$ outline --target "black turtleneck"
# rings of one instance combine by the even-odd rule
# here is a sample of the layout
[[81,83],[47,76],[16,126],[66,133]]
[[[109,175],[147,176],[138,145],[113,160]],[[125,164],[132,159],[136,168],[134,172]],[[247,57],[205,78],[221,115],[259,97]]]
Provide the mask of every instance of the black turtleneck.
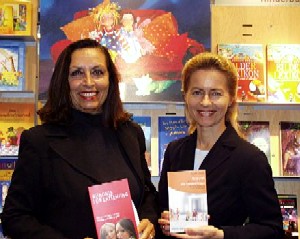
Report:
[[85,113],[74,109],[72,113],[73,118],[71,123],[68,128],[70,135],[74,140],[78,140],[82,148],[76,149],[84,152],[86,163],[91,165],[95,171],[99,174],[102,181],[101,183],[117,180],[124,178],[128,178],[132,199],[136,204],[138,201],[140,189],[135,176],[124,157],[128,157],[122,153],[122,151],[118,142],[116,130],[103,126],[101,114],[95,114]]

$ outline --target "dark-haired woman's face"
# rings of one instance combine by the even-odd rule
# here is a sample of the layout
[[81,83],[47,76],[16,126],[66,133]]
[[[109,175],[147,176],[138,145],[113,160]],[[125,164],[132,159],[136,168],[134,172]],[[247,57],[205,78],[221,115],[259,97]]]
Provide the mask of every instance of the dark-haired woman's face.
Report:
[[70,91],[73,107],[83,112],[95,114],[101,112],[103,103],[105,102],[108,93],[109,85],[109,73],[107,68],[105,55],[100,49],[96,48],[86,48],[82,49],[79,49],[73,52],[70,65],[69,72],[69,77]]
[[116,225],[117,238],[120,239],[129,239],[130,237],[130,236],[129,232],[118,223]]

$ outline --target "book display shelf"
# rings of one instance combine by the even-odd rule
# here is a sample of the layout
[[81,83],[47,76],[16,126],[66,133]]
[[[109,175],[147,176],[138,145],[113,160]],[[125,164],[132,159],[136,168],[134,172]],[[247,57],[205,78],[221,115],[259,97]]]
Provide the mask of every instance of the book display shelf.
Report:
[[[245,122],[267,122],[268,128],[268,158],[273,171],[276,189],[282,194],[293,194],[297,195],[299,206],[300,190],[300,158],[298,159],[299,169],[295,169],[293,173],[289,175],[284,169],[283,150],[281,131],[282,122],[289,122],[300,123],[300,99],[292,102],[271,102],[267,100],[261,100],[262,96],[268,98],[267,65],[267,50],[271,44],[300,44],[300,38],[300,18],[300,7],[290,6],[228,6],[211,4],[210,8],[211,14],[211,51],[217,53],[219,45],[250,44],[259,46],[262,53],[262,66],[258,69],[263,74],[261,81],[265,84],[260,96],[260,100],[242,101],[243,94],[240,95],[241,99],[239,106],[239,120]],[[0,17],[5,9],[7,21],[0,22],[0,102],[18,102],[33,103],[37,109],[39,104],[44,102],[39,101],[39,89],[40,71],[38,26],[39,22],[38,18],[39,0],[2,0],[0,4]],[[148,165],[156,185],[159,179],[159,118],[163,116],[184,116],[184,105],[181,99],[180,84],[172,87],[173,92],[179,92],[173,97],[178,101],[134,102],[125,101],[124,106],[136,119],[141,124],[146,136]],[[141,80],[142,84],[139,89],[140,94],[145,93],[145,86],[150,84],[146,74]],[[284,141],[286,145],[289,137],[298,133],[291,132],[284,135]],[[155,85],[158,91],[167,85]],[[35,115],[34,124],[39,124]],[[186,40],[186,36],[181,36],[181,40]],[[77,23],[74,18],[73,24]]]

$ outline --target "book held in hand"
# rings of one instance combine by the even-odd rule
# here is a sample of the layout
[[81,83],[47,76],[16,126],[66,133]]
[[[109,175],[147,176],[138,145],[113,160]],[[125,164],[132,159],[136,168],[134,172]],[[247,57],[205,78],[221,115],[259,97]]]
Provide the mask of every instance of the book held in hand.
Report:
[[128,183],[127,179],[123,179],[97,185],[94,185],[88,188],[92,208],[97,232],[98,239],[106,238],[107,234],[114,234],[116,238],[121,238],[122,234],[126,233],[130,238],[135,239],[137,238],[137,225],[138,217],[134,205],[132,201]]
[[188,227],[196,227],[208,225],[208,216],[207,195],[206,178],[206,174],[205,170],[186,170],[188,171],[168,172],[168,188],[169,202],[170,224],[170,232],[182,233]]

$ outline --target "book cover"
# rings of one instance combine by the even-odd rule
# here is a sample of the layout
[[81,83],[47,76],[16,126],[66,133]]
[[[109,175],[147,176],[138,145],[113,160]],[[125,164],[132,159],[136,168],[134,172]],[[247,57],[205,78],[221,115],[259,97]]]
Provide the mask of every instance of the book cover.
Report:
[[177,116],[173,115],[171,116],[159,116],[158,119],[158,137],[159,155],[158,159],[159,165],[159,174],[160,174],[164,157],[164,154],[167,147],[168,143],[172,141],[183,137],[187,135],[188,135],[188,124],[187,124],[185,116]]
[[299,225],[298,217],[297,204],[297,197],[296,195],[288,194],[279,194],[278,197],[281,209],[282,216],[283,220],[283,227],[285,234],[284,239],[298,239],[299,237],[298,225]]
[[282,176],[300,176],[300,122],[280,122],[280,135],[281,157],[281,162]]
[[14,156],[18,155],[20,137],[23,130],[28,129],[34,126],[35,118],[35,107],[34,103],[28,103],[6,102],[0,102],[0,156]]
[[268,101],[274,103],[300,102],[300,44],[268,44],[267,47],[267,79],[268,97]]
[[256,146],[262,151],[265,153],[268,159],[269,163],[271,162],[270,141],[270,133],[269,122],[267,121],[239,121],[239,125],[241,126],[241,129],[245,136],[248,141]]
[[135,116],[135,114],[132,118],[134,119],[132,120],[139,124],[142,128],[145,136],[146,146],[145,159],[146,157],[147,164],[150,171],[151,173],[151,116]]
[[266,93],[265,72],[264,68],[265,64],[264,56],[263,58],[264,49],[262,44],[218,44],[218,54],[223,56],[230,60],[236,67],[238,74],[238,101],[253,102],[262,102],[266,101]]
[[4,1],[0,3],[0,35],[23,36],[29,36],[31,35],[31,31],[32,7],[30,2],[28,1],[8,0],[4,0]]
[[23,42],[13,41],[7,41],[1,40],[0,43],[0,91],[22,91],[24,88],[25,70],[25,45]]
[[189,171],[168,172],[168,186],[169,202],[170,224],[170,232],[182,233],[186,227],[196,227],[201,226],[208,225],[208,214],[207,197],[206,178],[206,174],[205,170],[187,170]]
[[128,233],[128,238],[136,239],[138,234],[137,231],[137,216],[135,212],[135,208],[132,201],[127,179],[122,179],[98,185],[95,185],[88,188],[90,198],[95,222],[97,232],[98,236],[98,239],[106,238],[106,234],[108,234],[108,226],[112,234],[114,233],[118,238],[122,238],[123,233]]

